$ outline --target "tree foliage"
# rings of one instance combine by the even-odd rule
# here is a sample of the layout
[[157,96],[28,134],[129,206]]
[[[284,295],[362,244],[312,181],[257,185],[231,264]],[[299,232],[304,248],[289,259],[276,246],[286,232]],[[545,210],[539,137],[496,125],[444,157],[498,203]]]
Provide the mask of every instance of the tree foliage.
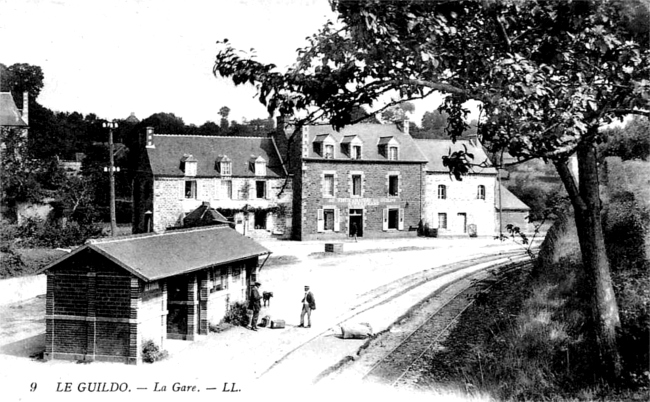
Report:
[[[375,106],[374,112],[380,112],[400,102],[424,98],[438,91],[447,94],[440,109],[448,114],[447,130],[453,140],[468,128],[466,102],[471,99],[481,104],[481,122],[478,132],[493,151],[505,150],[520,160],[538,158],[554,163],[574,207],[583,261],[588,269],[593,294],[594,336],[598,339],[604,376],[618,375],[620,368],[615,337],[620,322],[605,250],[601,220],[595,144],[604,141],[600,126],[631,113],[650,115],[650,50],[647,45],[650,26],[639,23],[638,14],[649,20],[649,8],[642,1],[567,1],[563,2],[500,0],[468,1],[402,1],[398,2],[331,0],[332,7],[340,15],[337,23],[328,22],[320,31],[308,39],[310,45],[298,50],[298,61],[284,73],[271,64],[264,64],[237,50],[224,40],[216,58],[214,74],[232,79],[235,84],[255,84],[260,100],[272,115],[277,112],[298,118],[296,127],[324,117],[336,128],[353,123],[352,110],[359,105]],[[462,176],[465,155],[448,155],[446,163],[455,177]],[[578,160],[579,185],[568,168],[568,158],[575,154]],[[396,101],[377,105],[388,94]]]

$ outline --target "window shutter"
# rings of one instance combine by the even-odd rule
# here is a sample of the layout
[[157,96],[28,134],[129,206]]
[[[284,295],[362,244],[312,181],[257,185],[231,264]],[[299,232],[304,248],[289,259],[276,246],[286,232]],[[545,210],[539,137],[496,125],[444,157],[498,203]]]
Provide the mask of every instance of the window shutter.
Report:
[[399,210],[399,224],[398,229],[400,230],[404,230],[404,210],[405,209],[401,208]]
[[340,212],[338,208],[337,208],[335,209],[334,210],[334,231],[337,232],[340,230]]
[[383,211],[383,231],[387,231],[388,229],[388,210],[386,207]]
[[270,188],[270,184],[272,184],[268,181],[265,181],[265,199],[270,199],[270,192],[271,194]]
[[323,209],[318,209],[317,212],[317,232],[323,232],[324,230],[324,213]]

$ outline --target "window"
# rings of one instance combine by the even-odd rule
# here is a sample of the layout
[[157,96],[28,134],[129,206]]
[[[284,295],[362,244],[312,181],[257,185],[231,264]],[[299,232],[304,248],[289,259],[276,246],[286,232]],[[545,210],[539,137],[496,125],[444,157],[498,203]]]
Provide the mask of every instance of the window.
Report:
[[388,212],[388,229],[398,229],[399,225],[399,209],[389,209]]
[[390,177],[389,175],[389,195],[392,196],[398,196],[399,194],[399,176],[395,175],[391,175]]
[[232,181],[230,180],[226,180],[228,181],[222,181],[221,185],[222,185],[223,194],[224,194],[227,199],[232,199]]
[[362,176],[360,175],[353,175],[352,178],[352,195],[355,196],[361,196],[362,194],[361,190],[362,182]]
[[322,153],[322,143],[318,142],[314,142],[313,145],[313,152],[319,155],[323,154]]
[[324,219],[324,230],[329,231],[333,231],[334,229],[335,213],[333,209],[325,209],[324,211],[323,209]]
[[189,181],[185,181],[185,198],[190,199],[195,199],[197,198],[196,185],[196,181],[194,180],[187,180]]
[[327,196],[334,196],[334,175],[330,174],[326,174],[325,176],[324,174],[324,195]]
[[334,157],[334,147],[335,146],[327,144],[329,145],[325,145],[325,152],[324,157],[330,159]]
[[392,147],[389,147],[389,152],[388,159],[391,160],[398,160],[398,148],[394,146],[390,146]]
[[257,160],[255,163],[255,175],[258,176],[266,176],[266,161],[262,160]]
[[223,161],[225,162],[220,162],[220,171],[221,175],[226,176],[232,175],[231,162],[227,161]]
[[481,185],[478,186],[477,195],[477,199],[480,199],[485,200],[485,186]]
[[331,206],[326,206],[322,209],[317,209],[317,231],[320,232],[329,231],[338,232],[340,228],[340,216],[339,209]]
[[439,213],[438,216],[438,228],[441,229],[447,229],[447,214],[445,213]]
[[356,146],[352,146],[351,158],[354,159],[361,159],[361,146],[354,145]]
[[446,199],[447,197],[446,186],[444,185],[438,185],[438,199]]
[[256,181],[256,198],[266,198],[266,182],[264,181]]

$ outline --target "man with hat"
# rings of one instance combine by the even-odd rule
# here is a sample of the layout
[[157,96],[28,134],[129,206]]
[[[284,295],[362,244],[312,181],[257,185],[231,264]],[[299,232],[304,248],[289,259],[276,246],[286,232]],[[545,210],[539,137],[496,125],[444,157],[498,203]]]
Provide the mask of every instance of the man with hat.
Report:
[[307,315],[307,328],[311,328],[311,311],[316,309],[315,300],[313,294],[310,290],[310,286],[304,286],[305,294],[302,300],[302,310],[300,319],[300,323],[299,327],[304,327],[304,316]]
[[261,309],[261,301],[262,297],[259,291],[259,287],[261,286],[261,283],[255,282],[252,288],[249,303],[249,307],[253,312],[253,314],[250,329],[257,332],[257,324],[259,316],[259,313]]

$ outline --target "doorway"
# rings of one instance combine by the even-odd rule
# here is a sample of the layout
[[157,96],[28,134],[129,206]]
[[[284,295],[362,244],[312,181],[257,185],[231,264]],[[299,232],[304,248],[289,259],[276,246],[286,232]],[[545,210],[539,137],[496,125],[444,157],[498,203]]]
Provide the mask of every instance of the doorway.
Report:
[[461,233],[467,233],[467,214],[465,213],[458,213],[458,221],[460,226],[459,227]]
[[356,237],[363,237],[363,209],[349,209],[349,236],[352,236],[356,229]]

